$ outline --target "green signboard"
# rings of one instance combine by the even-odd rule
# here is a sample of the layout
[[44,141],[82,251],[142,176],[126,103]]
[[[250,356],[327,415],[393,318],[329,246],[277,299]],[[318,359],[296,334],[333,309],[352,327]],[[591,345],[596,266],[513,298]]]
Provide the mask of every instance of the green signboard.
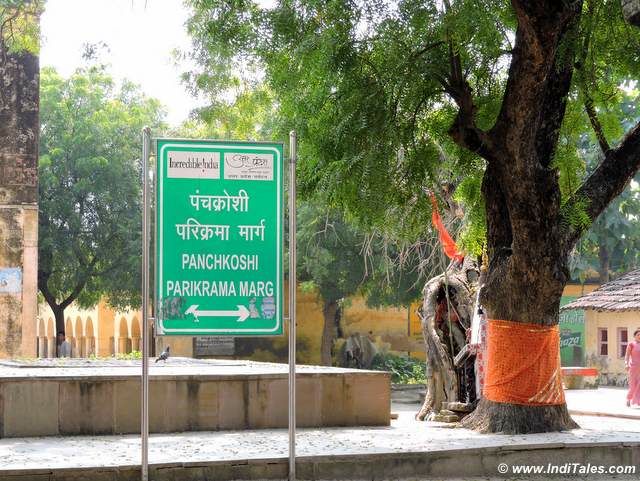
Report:
[[[585,360],[585,318],[583,310],[569,310],[560,312],[559,324],[560,334],[560,344],[561,366],[584,366]],[[561,301],[561,306],[569,303],[576,299],[576,296],[562,296]]]
[[282,208],[283,186],[282,178],[283,144],[159,139],[156,144],[157,164],[156,187],[156,262],[157,335],[227,336],[281,335],[283,331],[282,294],[282,259],[283,249]]

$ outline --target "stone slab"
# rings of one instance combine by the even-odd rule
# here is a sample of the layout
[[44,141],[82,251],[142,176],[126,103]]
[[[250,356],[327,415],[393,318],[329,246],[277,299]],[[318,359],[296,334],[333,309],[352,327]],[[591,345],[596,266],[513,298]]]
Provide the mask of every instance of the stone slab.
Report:
[[[58,418],[57,413],[59,401],[59,388],[56,382],[45,381],[36,384],[17,382],[0,382],[0,409],[2,416],[1,430],[5,437],[22,436],[53,435],[58,434]],[[30,419],[29,423],[25,426],[21,420]]]

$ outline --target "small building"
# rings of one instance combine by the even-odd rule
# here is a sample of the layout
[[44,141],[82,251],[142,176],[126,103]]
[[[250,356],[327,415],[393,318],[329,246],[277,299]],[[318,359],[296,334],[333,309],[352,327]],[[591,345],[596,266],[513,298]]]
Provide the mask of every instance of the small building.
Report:
[[624,365],[624,358],[628,342],[632,339],[634,331],[640,327],[640,269],[636,269],[625,274],[614,280],[604,284],[597,289],[561,307],[562,312],[579,309],[585,311],[585,366],[590,367],[597,367],[600,373],[599,380],[601,384],[623,386],[627,385],[627,377]]

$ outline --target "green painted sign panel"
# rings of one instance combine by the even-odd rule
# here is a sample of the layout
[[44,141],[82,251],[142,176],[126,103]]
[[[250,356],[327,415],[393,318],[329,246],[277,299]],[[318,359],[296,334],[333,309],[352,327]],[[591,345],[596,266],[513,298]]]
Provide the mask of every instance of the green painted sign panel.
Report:
[[[585,318],[583,310],[560,311],[559,323],[560,335],[560,344],[561,366],[584,366],[585,360]],[[560,305],[562,306],[578,298],[575,296],[562,296]]]
[[280,335],[283,331],[282,278],[283,231],[282,227],[283,169],[283,144],[193,140],[157,139],[156,144],[157,165],[156,186],[156,269],[157,335],[238,336]]

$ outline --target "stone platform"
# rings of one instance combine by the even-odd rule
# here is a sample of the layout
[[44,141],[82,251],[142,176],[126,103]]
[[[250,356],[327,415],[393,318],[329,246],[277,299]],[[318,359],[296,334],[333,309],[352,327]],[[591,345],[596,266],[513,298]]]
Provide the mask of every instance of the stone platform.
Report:
[[[29,362],[0,361],[0,438],[35,436],[128,434],[140,432],[140,391],[141,361],[69,359],[50,359]],[[282,364],[227,360],[198,360],[183,358],[171,358],[165,363],[150,363],[150,432],[155,433],[282,428],[286,428],[288,420],[288,365]],[[297,422],[300,427],[363,426],[388,426],[390,422],[390,380],[389,373],[314,366],[297,366]]]

